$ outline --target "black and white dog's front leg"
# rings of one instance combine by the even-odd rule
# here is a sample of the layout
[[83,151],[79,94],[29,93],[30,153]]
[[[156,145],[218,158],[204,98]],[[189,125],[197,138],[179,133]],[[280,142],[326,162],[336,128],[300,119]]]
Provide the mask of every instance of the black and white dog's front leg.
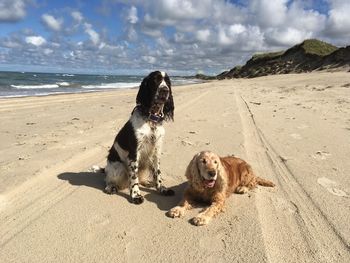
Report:
[[173,190],[166,187],[162,184],[162,179],[160,167],[159,151],[156,150],[153,160],[152,168],[153,170],[153,177],[157,191],[161,194],[167,196],[171,196],[175,194],[175,193]]
[[136,204],[140,204],[144,201],[144,197],[141,195],[139,187],[138,172],[138,158],[135,159],[137,160],[130,160],[128,165],[129,175],[129,186],[131,201]]

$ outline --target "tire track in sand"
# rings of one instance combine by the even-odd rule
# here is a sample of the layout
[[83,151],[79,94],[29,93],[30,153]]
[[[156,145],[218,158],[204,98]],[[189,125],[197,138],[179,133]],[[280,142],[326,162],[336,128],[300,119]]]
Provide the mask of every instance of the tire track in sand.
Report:
[[266,252],[269,262],[350,262],[350,257],[349,246],[325,216],[320,208],[312,199],[295,177],[284,161],[272,147],[256,124],[254,117],[248,105],[244,99],[236,89],[235,93],[237,105],[242,123],[244,138],[244,144],[248,159],[253,165],[257,172],[265,177],[272,176],[273,181],[277,183],[275,193],[262,193],[256,196],[256,203],[264,239]]

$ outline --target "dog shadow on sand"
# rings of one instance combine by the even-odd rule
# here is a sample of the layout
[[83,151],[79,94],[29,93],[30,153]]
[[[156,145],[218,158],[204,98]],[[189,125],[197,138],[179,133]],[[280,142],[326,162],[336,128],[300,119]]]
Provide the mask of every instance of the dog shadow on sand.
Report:
[[164,196],[158,193],[155,189],[156,188],[150,188],[140,187],[140,190],[145,193],[144,198],[145,196],[145,202],[152,202],[156,204],[159,209],[163,211],[167,211],[175,206],[179,203],[183,196],[184,191],[188,183],[184,182],[177,185],[169,187],[171,189],[175,192],[175,195],[171,196]]
[[[169,187],[176,193],[172,196],[163,196],[158,193],[154,188],[148,188],[141,186],[140,187],[141,192],[143,192],[145,198],[145,202],[152,202],[156,204],[159,209],[163,211],[167,211],[178,204],[178,202],[182,199],[183,193],[188,183],[184,182],[177,185]],[[78,186],[85,186],[89,187],[94,188],[101,191],[101,194],[107,194],[104,192],[105,184],[104,177],[105,177],[103,173],[87,172],[80,172],[76,173],[72,172],[65,172],[56,176],[61,180],[68,181],[71,185]],[[128,193],[128,189],[123,190],[115,193],[116,195],[127,199],[131,203],[130,197]]]

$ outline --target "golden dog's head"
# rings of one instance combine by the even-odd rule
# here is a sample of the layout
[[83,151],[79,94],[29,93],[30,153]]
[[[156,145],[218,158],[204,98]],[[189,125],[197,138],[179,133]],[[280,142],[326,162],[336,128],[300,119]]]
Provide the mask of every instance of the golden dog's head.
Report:
[[217,183],[218,179],[221,179],[220,175],[221,167],[221,162],[219,156],[209,151],[204,151],[195,155],[189,165],[186,175],[189,180],[198,186],[205,188],[214,188]]

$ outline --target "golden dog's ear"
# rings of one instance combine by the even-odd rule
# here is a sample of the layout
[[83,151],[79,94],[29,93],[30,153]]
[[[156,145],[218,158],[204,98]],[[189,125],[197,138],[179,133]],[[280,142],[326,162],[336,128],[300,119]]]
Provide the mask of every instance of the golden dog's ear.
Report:
[[199,157],[200,153],[197,153],[192,159],[188,166],[187,167],[185,175],[188,180],[189,181],[193,181],[194,178],[198,176],[198,171],[197,158]]

